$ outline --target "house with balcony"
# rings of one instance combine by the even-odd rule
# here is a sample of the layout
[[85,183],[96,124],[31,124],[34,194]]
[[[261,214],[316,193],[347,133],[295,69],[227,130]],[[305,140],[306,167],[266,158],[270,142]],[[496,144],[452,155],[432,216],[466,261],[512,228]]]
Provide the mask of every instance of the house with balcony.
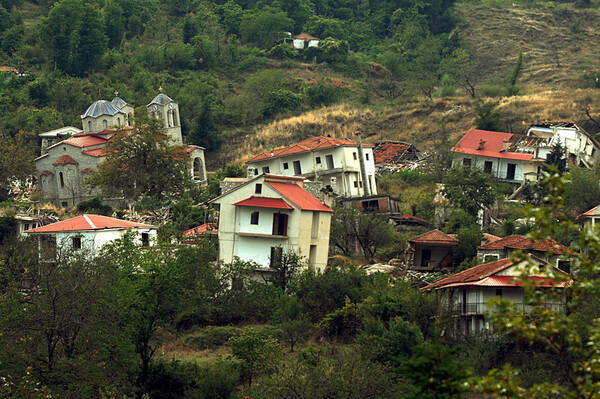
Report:
[[594,232],[596,225],[600,225],[600,205],[599,205],[581,214],[577,217],[577,221],[581,228],[586,229],[590,232]]
[[155,226],[93,214],[85,214],[70,219],[27,230],[23,234],[37,237],[40,256],[43,260],[54,260],[58,256],[81,254],[86,257],[92,258],[99,254],[103,246],[122,237],[129,232],[133,233],[138,243],[146,247],[156,241],[157,230]]
[[302,177],[275,175],[266,173],[240,183],[209,202],[219,205],[218,239],[219,243],[219,260],[229,264],[236,258],[247,261],[253,261],[260,265],[260,272],[272,270],[281,260],[283,253],[292,252],[306,258],[311,266],[319,270],[324,270],[327,263],[329,244],[329,237],[332,209],[325,205],[304,188],[306,178]]
[[[310,178],[313,181],[319,181],[323,183],[323,187],[342,197],[357,197],[377,195],[377,190],[375,178],[375,166],[372,145],[359,143],[351,140],[317,136],[302,141],[287,147],[280,148],[265,152],[254,157],[246,162],[249,178],[263,174],[272,174]],[[364,165],[364,173],[361,164],[361,157]]]
[[[493,312],[494,308],[488,307],[488,301],[493,298],[499,298],[512,301],[519,308],[525,311],[530,310],[530,306],[525,303],[525,293],[521,276],[525,273],[527,281],[537,289],[566,288],[571,282],[569,275],[561,270],[532,255],[530,261],[522,260],[501,259],[473,267],[426,286],[421,290],[436,293],[440,301],[447,309],[453,317],[454,323],[454,331],[467,335],[493,331],[492,326],[486,316],[487,312]],[[544,307],[559,311],[563,309],[566,303],[566,293],[562,293],[555,302],[545,304]]]
[[545,158],[541,159],[535,152],[529,152],[515,151],[516,134],[472,129],[452,148],[453,156],[452,166],[468,165],[481,169],[496,179],[510,183],[522,183],[528,181],[536,181],[541,171],[541,166],[545,163]]

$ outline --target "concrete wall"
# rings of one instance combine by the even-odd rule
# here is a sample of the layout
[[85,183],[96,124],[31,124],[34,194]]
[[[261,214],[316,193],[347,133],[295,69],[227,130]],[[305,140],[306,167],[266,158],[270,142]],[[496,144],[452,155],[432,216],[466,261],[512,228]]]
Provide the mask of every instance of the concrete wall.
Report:
[[[512,182],[522,182],[525,177],[525,172],[531,172],[538,169],[530,165],[525,168],[526,161],[510,159],[497,158],[459,153],[453,153],[453,167],[457,167],[463,165],[465,159],[471,159],[471,166],[484,170],[485,165],[485,161],[492,162],[492,169],[491,176],[502,180],[506,180]],[[515,164],[515,172],[514,179],[507,180],[508,164]]]

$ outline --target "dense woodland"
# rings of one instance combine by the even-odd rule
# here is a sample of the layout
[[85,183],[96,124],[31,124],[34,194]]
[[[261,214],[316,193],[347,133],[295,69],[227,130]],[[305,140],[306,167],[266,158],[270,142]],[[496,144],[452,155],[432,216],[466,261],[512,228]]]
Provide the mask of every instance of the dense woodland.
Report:
[[[0,397],[117,398],[354,398],[551,397],[598,398],[600,376],[597,295],[598,239],[580,234],[572,223],[576,215],[600,203],[599,169],[565,168],[564,152],[557,147],[547,183],[528,186],[524,194],[530,213],[524,215],[521,204],[503,203],[511,187],[491,181],[487,175],[467,168],[449,169],[454,133],[475,126],[485,129],[514,131],[525,117],[514,108],[526,109],[532,118],[550,117],[579,119],[595,134],[598,79],[597,60],[576,59],[555,41],[542,49],[557,78],[543,77],[547,67],[531,70],[537,49],[515,47],[503,52],[504,62],[491,62],[489,42],[463,34],[478,29],[465,15],[522,11],[523,15],[543,9],[563,21],[569,39],[595,34],[597,14],[589,0],[572,3],[503,2],[296,0],[292,1],[66,0],[55,3],[1,0],[0,11],[0,57],[2,65],[19,69],[0,72],[0,183],[3,210],[19,204],[9,184],[32,173],[38,133],[67,125],[80,126],[80,116],[93,101],[118,95],[138,107],[147,104],[160,88],[180,104],[182,129],[186,142],[206,147],[215,173],[207,187],[192,186],[183,178],[180,186],[132,193],[140,212],[169,208],[169,220],[160,230],[160,246],[140,249],[129,238],[113,243],[97,259],[80,259],[64,253],[55,265],[39,261],[36,243],[13,237],[14,220],[8,210],[0,220]],[[479,210],[497,203],[504,224],[488,231],[502,236],[529,232],[570,244],[579,260],[579,279],[574,283],[568,312],[559,315],[539,307],[533,317],[525,317],[507,303],[495,319],[498,335],[482,337],[461,336],[452,330],[451,316],[431,295],[423,295],[417,284],[379,274],[368,276],[360,267],[363,263],[402,257],[408,235],[393,229],[384,219],[336,208],[331,233],[331,252],[338,254],[327,272],[301,271],[307,260],[288,253],[268,284],[250,278],[254,264],[215,265],[215,243],[201,240],[193,245],[173,245],[172,237],[211,218],[209,209],[195,205],[217,195],[221,178],[246,175],[243,168],[232,163],[255,149],[283,144],[318,130],[320,122],[303,116],[324,112],[331,126],[354,125],[334,107],[358,108],[356,122],[372,129],[410,131],[406,137],[433,148],[426,169],[379,177],[380,191],[401,199],[411,214],[432,220],[435,183],[445,183],[445,194],[457,210],[445,222],[444,231],[457,234],[461,242],[456,254],[457,271],[477,264],[476,251],[483,231],[473,223]],[[307,33],[322,39],[319,47],[298,51],[277,42],[287,33]],[[261,137],[256,130],[296,117],[301,121],[285,139]],[[75,212],[114,213],[97,198],[70,210],[49,210],[59,216]],[[561,109],[552,103],[565,103],[562,82],[580,88]],[[536,306],[553,294],[531,288],[530,302]],[[96,184],[115,185],[118,179],[109,176]],[[549,92],[536,99],[536,83]],[[351,236],[359,240],[359,251],[347,240]]]

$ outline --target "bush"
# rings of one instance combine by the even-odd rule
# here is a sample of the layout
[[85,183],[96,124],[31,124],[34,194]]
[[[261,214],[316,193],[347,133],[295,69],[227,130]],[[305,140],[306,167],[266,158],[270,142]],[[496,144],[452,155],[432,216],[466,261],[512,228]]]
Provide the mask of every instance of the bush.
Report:
[[97,196],[91,199],[77,203],[77,208],[78,212],[89,213],[97,213],[101,215],[108,216],[112,215],[114,211],[112,207],[106,204],[102,204],[102,200],[100,196]]
[[344,93],[343,89],[327,83],[321,81],[313,83],[307,84],[304,88],[305,101],[311,106],[316,107],[331,105],[339,101],[343,97]]
[[[187,346],[191,346],[199,350],[214,349],[228,344],[229,339],[234,336],[240,335],[250,327],[218,326],[210,326],[200,329],[193,329],[190,333],[185,335],[182,339],[183,344]],[[266,337],[273,337],[280,338],[282,335],[282,330],[278,327],[267,325],[262,326],[253,326],[252,328],[260,335]]]

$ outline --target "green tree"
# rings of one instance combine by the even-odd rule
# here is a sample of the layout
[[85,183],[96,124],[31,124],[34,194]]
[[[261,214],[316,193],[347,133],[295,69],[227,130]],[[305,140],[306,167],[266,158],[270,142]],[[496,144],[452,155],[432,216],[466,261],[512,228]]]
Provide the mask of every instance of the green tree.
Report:
[[564,174],[567,168],[566,148],[558,140],[552,147],[552,149],[546,158],[548,166],[554,166],[558,171],[560,175]]
[[494,204],[496,199],[492,188],[490,176],[478,168],[467,166],[459,166],[451,169],[444,178],[442,192],[452,205],[464,211],[473,217],[477,217],[480,211]]
[[124,36],[125,26],[125,18],[123,9],[120,4],[113,0],[107,0],[102,10],[104,21],[104,25],[105,33],[108,39],[108,48],[119,47]]
[[155,124],[147,125],[141,125],[137,117],[136,122],[137,128],[133,131],[129,130],[117,132],[105,148],[107,154],[106,161],[100,165],[98,170],[86,183],[92,186],[100,188],[107,197],[123,196],[128,199],[136,201],[145,195],[162,198],[180,195],[189,183],[190,176],[189,171],[190,163],[188,154],[180,147],[170,145],[168,137]]
[[280,345],[277,339],[267,336],[263,336],[253,328],[248,328],[242,334],[232,337],[229,341],[233,356],[240,361],[240,368],[244,378],[244,385],[247,381],[248,388],[252,386],[253,377],[259,374],[271,372],[276,369],[279,363],[282,359],[282,354]]
[[502,123],[501,121],[502,115],[500,111],[496,109],[497,104],[493,102],[477,102],[474,107],[477,115],[475,119],[475,124],[478,129],[493,131],[500,131],[502,128]]
[[30,147],[25,134],[21,132],[14,137],[12,137],[0,130],[0,200],[7,198],[8,189],[11,184],[22,182],[23,183],[33,175],[34,167],[33,160],[35,156],[33,148]]
[[265,49],[274,46],[276,41],[282,37],[284,32],[290,30],[293,25],[293,21],[287,17],[286,13],[277,8],[269,7],[265,7],[258,10],[244,13],[240,23],[240,36],[243,41],[253,44]]
[[564,189],[564,207],[577,215],[587,211],[596,206],[600,203],[600,183],[599,185],[600,169],[598,166],[590,169],[575,166],[570,168],[568,176],[569,182]]
[[523,55],[520,51],[517,60],[508,78],[506,85],[506,92],[508,96],[512,96],[518,94],[520,90],[516,85],[519,77],[521,76],[523,69]]
[[82,76],[96,65],[106,50],[108,40],[104,30],[102,14],[94,7],[93,3],[85,3],[81,0],[64,0],[55,4],[49,12],[47,17],[42,19],[40,33],[43,42],[47,45],[55,65],[68,74]]

